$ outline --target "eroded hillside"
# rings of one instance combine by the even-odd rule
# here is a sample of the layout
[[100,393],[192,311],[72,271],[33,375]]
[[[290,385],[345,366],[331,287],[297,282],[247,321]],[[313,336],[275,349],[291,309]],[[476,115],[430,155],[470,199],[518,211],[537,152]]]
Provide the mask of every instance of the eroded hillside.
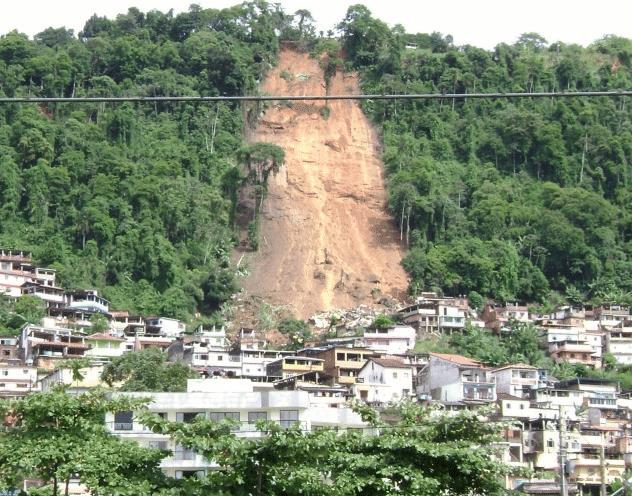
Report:
[[[379,142],[369,122],[356,101],[337,101],[329,103],[329,116],[322,109],[324,102],[301,102],[283,103],[267,108],[250,140],[274,142],[286,151],[286,164],[272,180],[263,210],[260,249],[249,261],[250,274],[243,284],[250,295],[260,296],[273,305],[291,305],[296,315],[304,318],[319,310],[349,307],[377,301],[384,296],[402,296],[407,284],[406,275],[399,263],[403,255],[398,232],[386,209],[386,196],[379,153]],[[283,49],[277,67],[269,73],[262,86],[263,93],[301,95],[326,94],[325,81],[317,60],[291,49]],[[338,73],[330,83],[330,94],[350,94],[359,92],[357,76]]]

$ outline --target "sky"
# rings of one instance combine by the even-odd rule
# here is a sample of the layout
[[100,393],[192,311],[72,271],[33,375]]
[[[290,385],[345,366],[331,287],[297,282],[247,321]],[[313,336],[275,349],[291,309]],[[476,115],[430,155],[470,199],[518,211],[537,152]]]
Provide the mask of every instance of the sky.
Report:
[[[303,7],[310,10],[317,22],[319,30],[328,30],[343,18],[349,5],[359,3],[366,5],[374,15],[390,25],[402,24],[408,32],[439,32],[452,35],[456,45],[469,44],[489,49],[501,42],[514,43],[522,32],[537,32],[551,42],[559,41],[587,45],[607,34],[612,34],[632,38],[632,2],[628,0],[539,0],[522,1],[510,0],[453,0],[449,1],[431,0],[318,0],[277,0],[288,13]],[[79,32],[88,18],[94,13],[112,18],[132,5],[144,11],[155,9],[166,11],[173,7],[175,13],[186,11],[191,3],[197,3],[205,8],[221,8],[240,2],[236,0],[0,0],[2,6],[0,18],[0,35],[14,29],[32,36],[48,27],[65,26]]]

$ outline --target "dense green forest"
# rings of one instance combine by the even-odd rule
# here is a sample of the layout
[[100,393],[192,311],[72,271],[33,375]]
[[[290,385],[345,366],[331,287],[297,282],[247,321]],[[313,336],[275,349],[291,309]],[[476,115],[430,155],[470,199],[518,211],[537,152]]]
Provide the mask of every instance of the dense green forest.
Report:
[[[245,109],[233,104],[202,105],[179,103],[156,104],[4,105],[0,107],[0,246],[32,250],[37,263],[59,269],[59,283],[67,288],[98,287],[119,308],[147,314],[158,313],[187,319],[198,309],[210,311],[237,289],[229,257],[235,239],[232,223],[237,191],[245,177],[234,158],[242,146]],[[0,96],[231,95],[256,92],[258,80],[273,63],[279,46],[275,30],[291,27],[291,20],[260,1],[222,10],[191,8],[188,12],[176,15],[154,11],[145,14],[133,8],[113,20],[93,16],[77,36],[67,29],[48,29],[31,39],[14,31],[0,37]]]
[[[630,301],[632,293],[632,112],[625,98],[573,99],[366,102],[365,109],[381,130],[392,213],[411,249],[403,263],[413,279],[411,290],[437,289],[449,294],[479,293],[500,299],[546,300],[554,292],[571,301]],[[212,311],[239,288],[229,254],[236,241],[234,219],[239,187],[252,176],[252,164],[240,164],[251,153],[243,148],[244,122],[257,111],[234,104],[159,103],[149,104],[4,105],[0,107],[0,246],[32,250],[37,262],[58,269],[60,284],[68,288],[97,287],[119,308],[184,318]],[[192,7],[182,14],[130,10],[112,20],[92,16],[78,35],[64,28],[49,28],[32,39],[15,31],[0,37],[0,96],[232,95],[256,93],[258,83],[274,62],[281,40],[305,40],[304,49],[330,52],[326,71],[342,70],[336,52],[340,47],[346,69],[360,70],[366,93],[594,90],[632,87],[632,41],[610,35],[587,47],[548,42],[535,34],[525,34],[513,45],[502,44],[489,51],[470,46],[455,47],[450,36],[405,33],[401,26],[389,27],[360,5],[351,7],[338,27],[339,46],[330,35],[317,37],[309,11],[286,14],[276,5],[256,1],[221,10]]]
[[[391,208],[411,249],[403,264],[413,278],[413,290],[436,288],[451,294],[466,294],[471,290],[500,299],[545,300],[553,289],[570,301],[632,301],[632,106],[625,98],[552,99],[369,102],[365,108],[382,130]],[[519,92],[632,89],[632,41],[609,35],[586,48],[562,43],[549,44],[535,33],[524,34],[514,45],[500,44],[492,52],[471,46],[454,46],[451,37],[438,34],[406,34],[400,25],[390,29],[362,6],[352,6],[339,26],[348,64],[361,71],[365,93],[425,93]]]

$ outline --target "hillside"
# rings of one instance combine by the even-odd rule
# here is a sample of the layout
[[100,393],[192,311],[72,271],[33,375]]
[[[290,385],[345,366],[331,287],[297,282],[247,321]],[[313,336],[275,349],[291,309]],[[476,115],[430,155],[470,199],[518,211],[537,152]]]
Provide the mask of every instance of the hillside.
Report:
[[[264,297],[270,304],[290,304],[298,316],[305,318],[317,311],[376,302],[381,296],[398,297],[404,293],[407,285],[406,276],[400,264],[403,252],[396,227],[386,208],[386,197],[378,138],[356,101],[330,102],[328,117],[322,107],[324,102],[297,102],[275,105],[267,109],[250,140],[274,142],[285,150],[286,164],[273,179],[263,210],[260,251],[249,261],[250,274],[243,284],[250,294]],[[281,49],[277,66],[268,74],[260,90],[267,94],[316,95],[325,94],[325,81],[318,59],[289,48]],[[331,80],[331,94],[359,93],[358,76],[338,72]]]

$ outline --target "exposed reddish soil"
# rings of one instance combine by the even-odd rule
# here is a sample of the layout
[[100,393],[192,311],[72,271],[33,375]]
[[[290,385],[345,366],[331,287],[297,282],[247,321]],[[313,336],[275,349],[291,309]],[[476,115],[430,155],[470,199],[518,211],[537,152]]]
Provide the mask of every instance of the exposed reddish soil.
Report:
[[[373,304],[382,296],[402,297],[407,285],[407,277],[400,264],[403,250],[397,229],[386,208],[386,199],[378,137],[356,101],[330,101],[328,119],[320,113],[325,101],[283,103],[268,107],[249,140],[273,142],[285,149],[286,164],[270,182],[268,197],[263,205],[260,250],[245,257],[251,274],[243,281],[247,294],[257,296],[274,305],[289,305],[298,317],[305,318],[320,310],[354,307],[360,304]],[[318,61],[306,54],[287,48],[281,51],[279,65],[269,73],[261,88],[265,94],[324,95],[327,89]],[[338,73],[331,81],[329,94],[351,94],[360,92],[357,75]]]

